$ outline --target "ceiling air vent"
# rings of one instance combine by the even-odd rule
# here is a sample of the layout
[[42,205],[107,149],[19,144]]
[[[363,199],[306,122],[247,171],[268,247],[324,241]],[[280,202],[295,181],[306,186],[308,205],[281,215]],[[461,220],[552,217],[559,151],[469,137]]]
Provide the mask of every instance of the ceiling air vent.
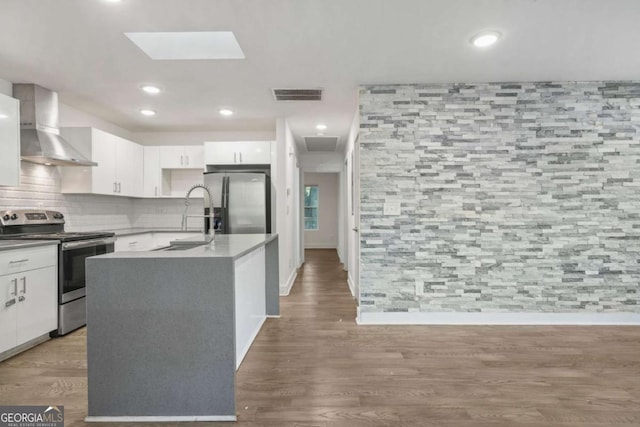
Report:
[[339,137],[321,136],[313,136],[309,137],[304,137],[306,146],[308,152],[335,152],[338,142]]
[[273,89],[274,97],[276,101],[320,101],[322,98],[322,89]]

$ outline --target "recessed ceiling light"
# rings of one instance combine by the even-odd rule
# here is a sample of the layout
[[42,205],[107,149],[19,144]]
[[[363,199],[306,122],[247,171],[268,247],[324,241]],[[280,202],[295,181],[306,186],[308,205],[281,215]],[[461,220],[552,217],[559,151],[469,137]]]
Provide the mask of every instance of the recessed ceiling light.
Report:
[[147,109],[141,109],[140,112],[142,115],[147,116],[153,116],[157,113],[153,110]]
[[316,124],[316,129],[319,130],[325,130],[327,129],[327,125],[323,124],[318,124],[317,126]]
[[1,113],[0,114],[0,119],[7,119],[9,116],[7,114]]
[[471,43],[475,46],[481,48],[490,46],[497,42],[500,37],[500,33],[493,31],[483,32],[478,34],[471,39]]
[[45,166],[50,166],[53,164],[51,163],[44,163]]
[[162,90],[158,87],[153,85],[145,85],[141,86],[141,88],[143,91],[149,94],[159,94],[161,91]]
[[232,31],[219,31],[217,32],[129,32],[125,34],[130,40],[152,59],[157,60],[202,60],[225,59],[245,59],[244,54]]
[[232,115],[235,113],[232,110],[228,109],[220,109],[219,112],[219,114],[223,116],[227,116],[227,117]]
[[119,3],[122,1],[120,0],[104,0],[105,2],[110,3]]

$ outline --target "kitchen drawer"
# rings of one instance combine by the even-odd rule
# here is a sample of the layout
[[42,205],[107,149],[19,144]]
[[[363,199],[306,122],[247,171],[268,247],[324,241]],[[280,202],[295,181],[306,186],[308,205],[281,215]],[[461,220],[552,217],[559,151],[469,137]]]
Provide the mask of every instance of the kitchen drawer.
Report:
[[58,252],[58,247],[55,245],[47,245],[47,246],[10,250],[0,252],[0,276],[10,274],[37,269],[50,266],[57,266]]
[[149,250],[153,248],[153,240],[152,233],[143,233],[134,235],[117,237],[116,239],[114,251],[116,252],[131,251],[145,251]]

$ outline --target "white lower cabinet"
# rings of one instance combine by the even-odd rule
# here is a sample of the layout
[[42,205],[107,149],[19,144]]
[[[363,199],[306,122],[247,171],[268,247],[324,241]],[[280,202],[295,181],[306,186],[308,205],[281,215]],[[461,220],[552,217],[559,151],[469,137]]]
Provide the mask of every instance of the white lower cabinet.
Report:
[[19,281],[19,300],[17,314],[17,346],[26,343],[32,339],[57,329],[57,290],[57,268],[52,266],[24,273],[23,277]]
[[131,251],[143,251],[150,250],[154,248],[153,242],[153,238],[152,233],[143,233],[129,236],[117,237],[114,246],[114,252]]
[[57,328],[58,291],[57,282],[57,245],[38,247],[30,249],[18,249],[0,254],[0,286],[0,354],[47,334]]

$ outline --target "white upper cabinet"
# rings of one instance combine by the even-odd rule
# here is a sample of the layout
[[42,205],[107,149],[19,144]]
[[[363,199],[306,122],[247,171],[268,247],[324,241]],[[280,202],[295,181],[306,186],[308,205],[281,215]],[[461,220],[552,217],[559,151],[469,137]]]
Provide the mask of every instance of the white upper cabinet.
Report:
[[62,193],[78,193],[112,195],[135,197],[142,197],[144,188],[144,148],[140,145],[122,138],[94,128],[61,128],[61,135],[82,154],[93,161],[97,162],[99,166],[89,167],[62,167]]
[[204,150],[203,146],[160,146],[160,165],[161,169],[204,169]]
[[119,195],[133,197],[142,197],[144,185],[143,186],[144,173],[143,169],[144,159],[144,147],[140,145],[122,138],[114,136],[115,142],[115,153],[116,163],[115,174]]
[[271,141],[211,141],[204,143],[205,165],[256,165],[271,164]]
[[19,119],[19,101],[6,95],[0,94],[0,149],[2,153],[0,156],[0,185],[5,186],[19,186],[20,164],[20,142]]
[[144,197],[160,197],[162,194],[162,171],[160,165],[160,147],[154,146],[144,146],[144,189],[143,193]]

